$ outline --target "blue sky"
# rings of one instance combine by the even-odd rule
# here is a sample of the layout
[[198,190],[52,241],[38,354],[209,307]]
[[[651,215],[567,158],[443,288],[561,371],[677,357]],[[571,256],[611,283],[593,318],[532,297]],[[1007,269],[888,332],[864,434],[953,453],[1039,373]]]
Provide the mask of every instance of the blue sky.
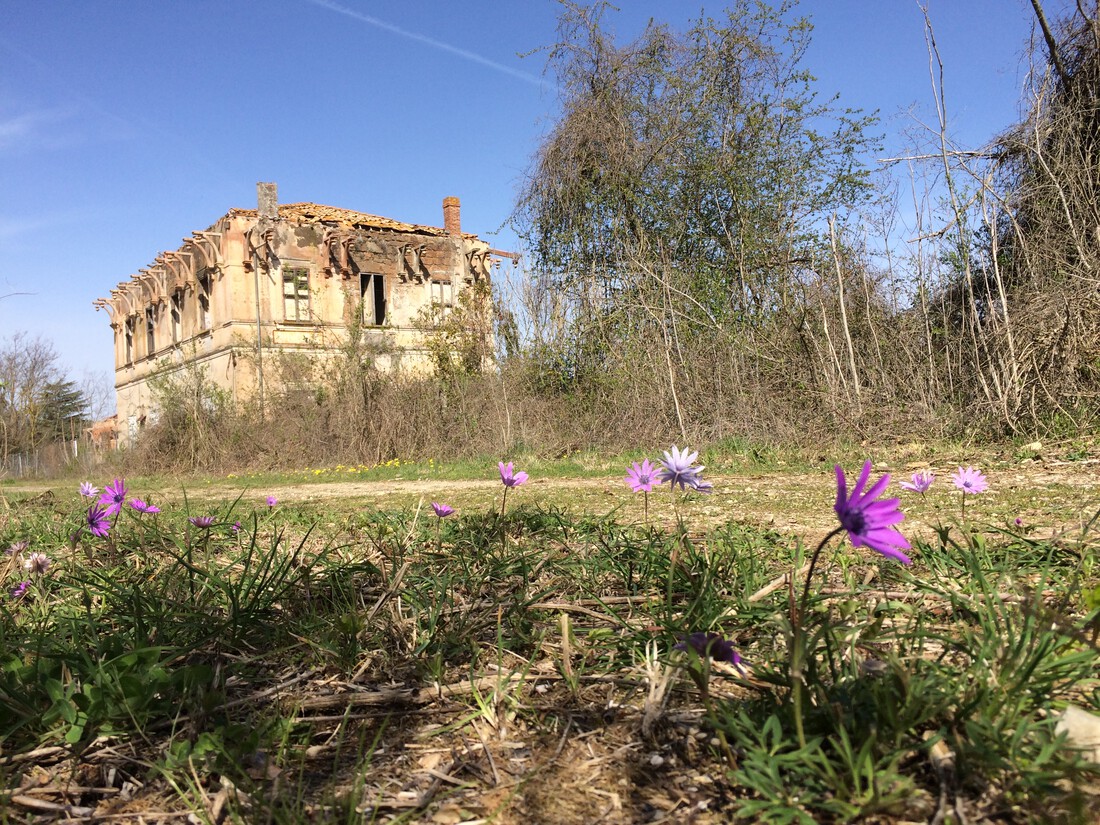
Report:
[[[74,378],[98,373],[113,381],[112,339],[107,316],[91,303],[196,229],[205,228],[232,207],[253,207],[256,181],[275,181],[282,202],[310,201],[439,226],[443,196],[461,197],[463,227],[511,250],[517,242],[504,226],[530,159],[556,115],[556,90],[539,54],[519,56],[554,42],[557,4],[551,0],[411,0],[401,3],[354,0],[302,0],[78,3],[43,0],[8,5],[0,35],[0,296],[0,338],[21,330],[50,339]],[[915,0],[803,0],[798,9],[816,25],[804,66],[817,75],[822,95],[840,94],[839,104],[881,113],[888,156],[902,145],[898,135],[912,106],[931,121],[929,67],[922,16]],[[1014,121],[1027,66],[1023,58],[1034,17],[1028,0],[927,0],[946,74],[947,103],[954,136],[964,145],[978,146]],[[680,28],[703,9],[716,15],[725,4],[683,0],[622,0],[612,26],[623,41],[637,36],[651,16]],[[1068,7],[1068,0],[1045,0],[1049,17]]]

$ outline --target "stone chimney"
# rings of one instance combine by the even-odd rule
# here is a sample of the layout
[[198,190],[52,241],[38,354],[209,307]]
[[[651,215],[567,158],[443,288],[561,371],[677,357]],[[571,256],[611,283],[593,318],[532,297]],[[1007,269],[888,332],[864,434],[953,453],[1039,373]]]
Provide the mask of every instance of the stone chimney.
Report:
[[443,216],[444,220],[443,227],[452,237],[461,237],[460,202],[458,197],[450,196],[443,199]]
[[274,219],[278,217],[277,183],[257,183],[258,212],[260,219]]

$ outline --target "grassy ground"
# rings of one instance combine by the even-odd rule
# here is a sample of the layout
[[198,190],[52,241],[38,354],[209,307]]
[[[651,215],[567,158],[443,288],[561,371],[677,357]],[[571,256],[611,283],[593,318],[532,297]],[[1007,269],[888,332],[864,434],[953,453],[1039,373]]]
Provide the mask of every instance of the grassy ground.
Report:
[[[1097,545],[1091,521],[1100,504],[1100,474],[1088,451],[1012,449],[980,456],[991,490],[963,501],[947,477],[965,455],[912,446],[874,459],[899,480],[927,464],[939,477],[926,497],[900,491],[914,563],[910,568],[834,539],[822,554],[804,609],[798,609],[810,551],[835,525],[831,460],[730,450],[707,457],[714,495],[632,494],[622,482],[623,457],[576,456],[556,464],[520,463],[533,479],[510,492],[505,506],[493,463],[448,467],[410,464],[234,478],[130,480],[130,494],[158,504],[159,515],[123,509],[107,537],[73,536],[88,508],[72,484],[3,487],[0,544],[30,543],[0,563],[5,592],[27,579],[27,594],[0,604],[0,821],[401,822],[591,823],[768,821],[1090,821],[1100,770],[1065,741],[1057,726],[1068,705],[1097,714]],[[675,645],[704,630],[730,640],[742,659],[735,665]],[[43,576],[22,570],[36,550],[51,558]],[[437,520],[429,501],[446,501],[457,514]],[[210,528],[193,525],[188,516],[212,516]]]

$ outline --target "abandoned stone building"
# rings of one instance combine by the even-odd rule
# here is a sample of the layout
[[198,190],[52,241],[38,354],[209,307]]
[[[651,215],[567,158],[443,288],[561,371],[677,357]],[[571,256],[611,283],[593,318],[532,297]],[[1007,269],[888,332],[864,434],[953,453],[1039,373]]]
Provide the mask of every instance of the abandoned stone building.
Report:
[[206,229],[193,232],[176,251],[163,252],[150,264],[94,303],[109,313],[115,347],[115,381],[120,445],[131,443],[145,425],[156,421],[159,411],[149,378],[196,364],[204,368],[209,380],[241,401],[275,381],[273,366],[284,354],[323,355],[343,342],[352,327],[378,344],[380,368],[422,370],[426,365],[423,334],[415,321],[426,306],[453,307],[462,290],[489,276],[494,255],[503,255],[475,235],[461,232],[459,198],[443,199],[443,227],[416,225],[354,211],[308,203],[278,204],[276,184],[260,183],[257,209],[234,208]]

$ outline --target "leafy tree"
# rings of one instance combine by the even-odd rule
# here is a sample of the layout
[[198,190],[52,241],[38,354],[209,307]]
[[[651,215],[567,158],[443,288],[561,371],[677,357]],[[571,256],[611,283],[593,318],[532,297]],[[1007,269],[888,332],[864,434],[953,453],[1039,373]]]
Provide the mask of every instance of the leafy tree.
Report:
[[34,450],[49,437],[43,430],[43,415],[50,400],[48,388],[64,381],[57,352],[49,342],[39,337],[31,337],[23,332],[18,332],[0,342],[0,442],[0,448],[5,459],[15,453]]
[[425,336],[425,346],[436,375],[441,378],[450,379],[460,375],[479,375],[493,360],[493,322],[491,289],[487,280],[481,280],[461,290],[455,307],[433,304],[421,310],[415,323]]
[[79,437],[83,429],[89,422],[89,404],[84,392],[73,380],[54,380],[44,386],[38,412],[39,420],[37,430],[42,441],[72,440]]
[[[667,324],[672,311],[704,327],[761,323],[792,304],[800,271],[812,260],[828,215],[851,206],[867,192],[866,171],[859,160],[874,142],[866,134],[872,119],[818,100],[811,75],[801,66],[812,28],[806,19],[791,19],[791,6],[738,0],[721,19],[701,18],[682,34],[653,21],[636,42],[619,47],[605,24],[607,4],[585,7],[566,1],[559,20],[560,41],[549,50],[548,64],[561,89],[562,116],[540,149],[519,200],[514,222],[533,253],[543,292],[565,299],[574,336],[617,336],[638,329],[639,308],[650,310],[655,325]],[[629,320],[615,321],[616,311],[627,311]]]

